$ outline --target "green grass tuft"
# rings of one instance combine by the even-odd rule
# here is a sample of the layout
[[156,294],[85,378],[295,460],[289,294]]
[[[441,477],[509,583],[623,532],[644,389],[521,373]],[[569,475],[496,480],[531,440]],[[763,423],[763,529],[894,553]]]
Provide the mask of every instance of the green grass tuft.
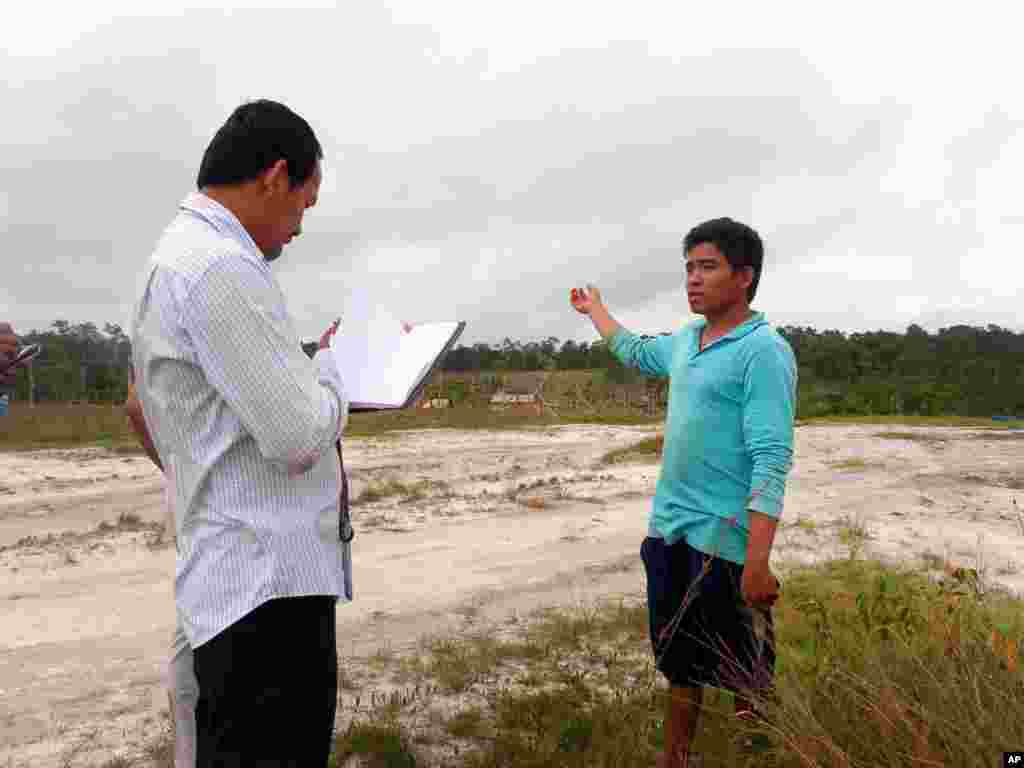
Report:
[[662,457],[664,448],[664,438],[661,434],[654,437],[645,439],[633,445],[611,451],[602,456],[602,464],[611,464],[632,462],[657,461]]
[[414,501],[421,500],[427,497],[431,488],[436,485],[443,488],[443,485],[426,481],[407,483],[394,479],[383,481],[371,482],[352,503],[356,504],[371,503],[392,497],[399,496],[405,501]]
[[364,761],[360,764],[368,768],[415,768],[420,764],[401,725],[395,719],[381,722],[354,722],[345,733],[337,737],[335,743],[335,760],[337,765],[342,765],[349,757],[358,756]]
[[[990,766],[1008,744],[1024,743],[1024,682],[1020,652],[1024,631],[1024,600],[936,582],[917,572],[853,558],[787,572],[776,611],[777,689],[774,700],[762,702],[768,723],[739,726],[731,716],[732,694],[706,690],[695,750],[704,756],[704,765],[772,766],[779,768],[919,767],[927,765]],[[637,599],[543,611],[522,625],[513,639],[489,635],[433,640],[423,672],[431,681],[443,680],[446,702],[462,701],[461,708],[433,725],[442,735],[426,733],[416,742],[435,745],[440,752],[423,755],[424,764],[472,768],[583,766],[650,767],[664,742],[665,690],[652,666],[645,605]],[[391,740],[374,742],[385,754],[399,753],[417,727],[430,729],[407,708],[381,710],[399,723],[380,726]]]

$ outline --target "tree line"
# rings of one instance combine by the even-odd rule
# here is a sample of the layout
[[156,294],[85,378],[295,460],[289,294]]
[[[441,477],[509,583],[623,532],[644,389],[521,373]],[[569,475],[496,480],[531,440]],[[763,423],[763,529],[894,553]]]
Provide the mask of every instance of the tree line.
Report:
[[[778,328],[794,349],[799,368],[799,416],[908,414],[977,416],[1024,415],[1024,335],[992,324],[985,327],[957,325],[931,333],[914,324],[903,333],[882,331],[851,333],[794,326]],[[131,342],[118,324],[107,323],[101,329],[92,323],[73,324],[59,319],[48,329],[23,335],[24,343],[40,343],[44,350],[33,365],[32,380],[36,401],[88,400],[98,402],[120,402],[126,397],[131,361]],[[611,381],[626,383],[643,378],[636,372],[624,370],[602,341],[586,342],[550,337],[524,342],[506,337],[501,343],[460,345],[448,352],[440,365],[445,372],[599,370]],[[24,400],[29,398],[29,375],[20,373],[14,398]],[[306,342],[307,353],[315,348],[315,342]]]
[[[848,333],[797,326],[783,326],[778,329],[793,348],[799,367],[798,411],[801,417],[836,415],[959,415],[963,416],[1024,415],[1024,335],[992,324],[985,327],[957,325],[931,333],[913,324],[903,333],[883,331]],[[448,371],[605,369],[616,381],[624,382],[637,375],[624,370],[603,342],[560,341],[554,337],[523,343],[507,338],[498,345],[478,344],[454,348],[444,359],[443,368]]]
[[93,322],[73,324],[66,320],[56,320],[48,329],[20,335],[23,344],[40,344],[43,352],[32,362],[31,371],[23,369],[19,374],[14,395],[15,400],[28,400],[32,384],[35,400],[40,402],[84,400],[98,402],[122,402],[127,396],[131,362],[131,345],[128,337],[119,324],[105,323],[101,331]]

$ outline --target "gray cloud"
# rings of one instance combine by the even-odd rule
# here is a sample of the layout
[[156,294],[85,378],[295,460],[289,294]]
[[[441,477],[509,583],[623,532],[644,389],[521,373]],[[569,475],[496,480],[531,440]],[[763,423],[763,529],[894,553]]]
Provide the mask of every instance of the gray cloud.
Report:
[[[412,318],[456,316],[470,323],[465,340],[592,334],[565,306],[569,286],[589,281],[600,284],[612,305],[651,324],[675,324],[687,314],[681,298],[680,242],[687,229],[705,218],[728,214],[757,226],[766,241],[767,261],[761,299],[770,315],[789,322],[845,328],[898,327],[915,318],[975,317],[969,297],[987,289],[963,267],[966,254],[1001,251],[1021,230],[1009,218],[994,229],[977,217],[991,185],[978,171],[999,167],[1001,152],[1021,136],[1021,123],[1005,108],[994,109],[967,131],[935,124],[929,146],[918,145],[908,127],[923,114],[915,93],[869,101],[847,98],[818,63],[794,50],[720,50],[710,55],[665,57],[634,41],[524,58],[518,67],[495,69],[485,46],[466,56],[445,56],[444,34],[425,25],[399,24],[385,12],[370,8],[344,12],[240,12],[118,22],[101,27],[50,59],[2,58],[11,75],[0,93],[18,119],[5,134],[0,166],[7,188],[0,196],[5,278],[0,284],[0,306],[23,330],[55,319],[126,322],[138,274],[179,199],[192,188],[202,148],[237,102],[262,95],[284,100],[310,119],[326,149],[324,191],[300,238],[275,266],[301,329],[311,336],[339,312],[350,291],[366,291]],[[1013,319],[1014,307],[1004,295],[989,306],[994,316]],[[921,188],[914,199],[903,189],[911,180]]]

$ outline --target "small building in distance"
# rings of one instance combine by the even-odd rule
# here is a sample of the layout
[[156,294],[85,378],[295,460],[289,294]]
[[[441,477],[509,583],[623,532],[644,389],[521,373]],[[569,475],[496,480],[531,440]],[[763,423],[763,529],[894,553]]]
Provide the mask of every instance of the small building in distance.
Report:
[[522,405],[539,404],[543,403],[543,388],[547,373],[539,370],[531,372],[510,372],[502,375],[502,381],[498,386],[497,391],[491,396],[490,401],[492,407],[504,407]]
[[447,398],[425,398],[418,403],[418,407],[422,409],[429,409],[446,408],[450,407],[450,400]]

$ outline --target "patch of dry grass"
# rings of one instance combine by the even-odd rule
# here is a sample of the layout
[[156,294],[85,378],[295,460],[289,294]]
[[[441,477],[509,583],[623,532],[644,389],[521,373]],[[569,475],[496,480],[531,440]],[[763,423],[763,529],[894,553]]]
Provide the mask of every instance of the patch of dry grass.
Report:
[[444,728],[452,737],[463,740],[484,738],[489,733],[489,725],[481,707],[470,707],[456,713],[453,717],[444,723]]
[[1024,431],[1013,430],[1009,427],[989,427],[982,429],[977,429],[958,434],[943,433],[939,434],[922,429],[914,431],[888,430],[876,433],[874,437],[891,440],[901,440],[931,444],[944,444],[951,440],[970,440],[993,441],[1024,440]]
[[365,768],[415,768],[421,764],[417,759],[416,751],[407,734],[396,719],[392,717],[375,722],[354,721],[348,730],[335,739],[335,752],[332,756],[330,767],[348,765],[349,758],[355,757],[360,760],[359,764]]
[[664,435],[658,435],[654,437],[645,439],[633,445],[611,451],[602,456],[602,463],[606,465],[619,463],[642,462],[656,462],[661,459],[664,449]]
[[[915,572],[862,560],[841,560],[788,572],[776,611],[776,696],[762,704],[765,722],[739,725],[731,716],[731,693],[706,690],[694,750],[704,755],[704,765],[788,768],[914,768],[937,765],[989,768],[1009,745],[1024,743],[1024,675],[1020,658],[1024,633],[1024,600],[999,593],[982,593],[932,581]],[[639,599],[541,611],[512,631],[428,640],[415,655],[424,686],[364,697],[374,703],[337,734],[330,767],[415,768],[446,766],[457,768],[557,768],[567,767],[648,768],[664,745],[665,690],[652,666],[645,606]],[[168,767],[169,742],[165,734],[141,762],[113,758],[103,768]]]
[[501,644],[494,638],[482,635],[466,639],[443,638],[434,640],[430,645],[429,658],[425,670],[427,675],[435,680],[445,689],[455,693],[463,692],[472,685],[482,680],[492,672],[498,663]]
[[875,416],[830,416],[797,420],[797,426],[861,425],[921,427],[960,427],[981,428],[994,431],[1024,428],[1024,422],[993,422],[991,418],[948,416],[920,416],[879,415]]
[[840,521],[838,534],[839,540],[848,550],[850,559],[856,559],[863,550],[871,536],[865,520],[860,517],[855,518],[849,516]]
[[789,527],[794,527],[807,532],[813,532],[817,530],[818,524],[814,519],[800,516],[798,516],[796,520],[789,524]]
[[[780,768],[914,767],[927,765],[990,766],[1008,744],[1024,743],[1024,680],[1019,653],[1024,633],[1024,601],[940,584],[914,573],[863,560],[841,560],[788,573],[776,612],[777,696],[763,703],[767,723],[739,727],[730,716],[731,694],[707,691],[695,749],[704,755],[704,765],[776,766]],[[491,633],[431,640],[418,668],[425,681],[441,683],[427,704],[446,715],[423,718],[421,704],[389,705],[363,716],[338,742],[338,766],[355,753],[377,765],[452,766],[462,768],[585,766],[649,767],[662,746],[665,691],[652,667],[645,606],[638,600],[542,611],[505,637]],[[753,752],[746,737],[755,737]]]
[[826,466],[841,472],[861,472],[884,467],[882,463],[868,460],[857,457],[850,458],[828,462]]
[[387,498],[400,497],[402,501],[410,502],[422,500],[429,496],[431,489],[447,489],[447,484],[426,480],[409,483],[396,479],[389,479],[381,481],[373,481],[353,500],[353,504],[373,503]]
[[509,409],[494,411],[486,406],[460,406],[454,408],[438,409],[411,409],[389,412],[359,413],[352,414],[346,428],[346,435],[352,437],[370,436],[397,431],[439,428],[469,430],[483,429],[496,431],[578,424],[638,425],[658,423],[664,420],[664,413],[652,417],[640,410],[611,406],[606,406],[593,411],[559,409],[557,414],[547,409],[541,416],[532,410]]
[[175,725],[169,698],[168,709],[162,712],[161,727],[158,735],[145,746],[144,753],[147,760],[147,768],[175,768],[174,759]]
[[121,513],[113,522],[101,521],[95,529],[80,532],[65,531],[58,534],[50,533],[41,536],[33,535],[23,537],[12,544],[0,546],[0,552],[24,548],[36,548],[40,549],[57,546],[79,545],[123,533],[141,532],[147,534],[146,544],[153,548],[166,544],[165,537],[165,525],[160,522],[145,522],[138,515],[131,513]]
[[921,430],[917,431],[908,431],[889,430],[875,433],[874,437],[889,440],[899,440],[924,443],[929,444],[944,444],[951,438],[946,434],[936,434]]
[[3,429],[0,433],[0,450],[21,450],[39,448],[94,445],[98,444],[117,451],[134,453],[141,450],[121,406],[95,405],[40,404],[33,408],[24,403],[13,403],[7,416],[3,417]]
[[[446,409],[408,409],[397,411],[352,414],[346,428],[346,437],[385,436],[396,431],[440,428],[459,429],[512,430],[573,424],[639,425],[663,421],[663,414],[651,416],[638,409],[607,405],[596,410],[576,411],[559,409],[557,415],[549,410],[542,414],[514,409],[494,411],[485,406],[463,406]],[[121,405],[43,403],[31,408],[26,403],[14,402],[3,420],[3,429],[0,433],[0,450],[17,450],[98,445],[119,453],[134,454],[142,452]]]

